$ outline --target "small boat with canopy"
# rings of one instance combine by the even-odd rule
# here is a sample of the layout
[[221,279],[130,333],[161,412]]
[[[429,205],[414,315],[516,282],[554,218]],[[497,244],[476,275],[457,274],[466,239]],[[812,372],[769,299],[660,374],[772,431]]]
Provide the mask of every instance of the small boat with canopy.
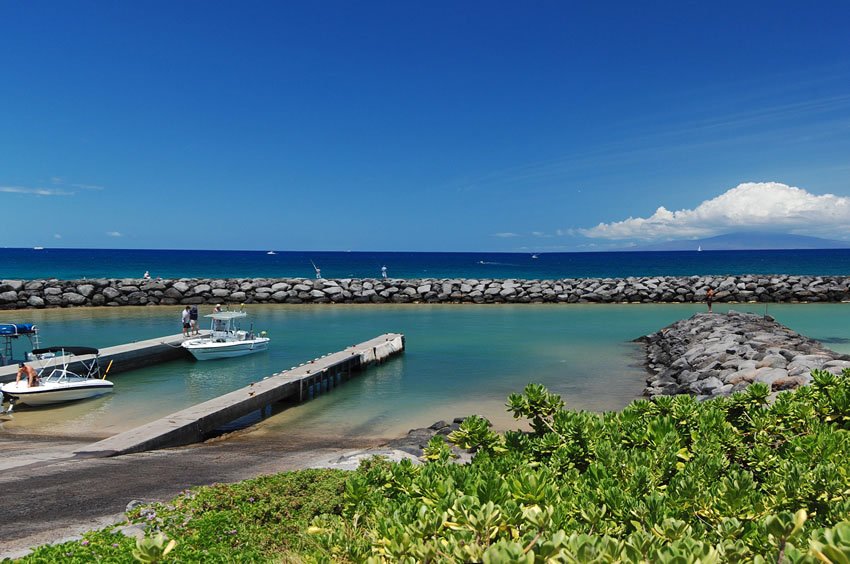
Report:
[[32,350],[32,355],[40,359],[45,359],[50,354],[56,355],[48,360],[48,365],[38,371],[38,380],[36,385],[30,387],[25,377],[19,381],[7,383],[1,387],[4,398],[9,400],[13,406],[17,403],[33,406],[47,405],[96,397],[113,391],[114,383],[105,379],[112,362],[101,376],[98,359],[99,352],[97,348],[69,346],[57,346]]
[[221,311],[204,316],[211,319],[211,333],[202,336],[184,341],[181,345],[198,360],[206,360],[235,357],[268,350],[269,338],[265,336],[265,331],[258,334],[253,333],[253,323],[248,331],[240,329],[238,321],[247,317],[247,313],[240,311]]

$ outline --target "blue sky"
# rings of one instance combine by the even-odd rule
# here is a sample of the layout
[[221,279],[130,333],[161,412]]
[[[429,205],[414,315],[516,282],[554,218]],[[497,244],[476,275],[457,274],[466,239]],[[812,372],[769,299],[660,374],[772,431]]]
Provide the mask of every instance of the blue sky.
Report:
[[822,1],[803,8],[799,2],[471,2],[37,1],[0,3],[0,207],[4,221],[0,246],[296,250],[533,251],[596,250],[670,238],[705,236],[772,224],[796,233],[846,239],[850,222],[850,3]]

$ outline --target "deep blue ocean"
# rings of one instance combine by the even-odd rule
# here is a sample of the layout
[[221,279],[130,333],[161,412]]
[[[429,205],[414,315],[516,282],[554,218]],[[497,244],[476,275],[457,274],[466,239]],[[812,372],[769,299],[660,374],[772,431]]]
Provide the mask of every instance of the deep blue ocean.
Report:
[[431,252],[325,252],[277,251],[273,254],[262,251],[160,250],[76,249],[47,248],[42,250],[10,248],[0,248],[0,279],[25,279],[46,278],[73,279],[106,277],[113,278],[140,278],[146,270],[153,277],[171,278],[315,277],[314,264],[325,278],[380,278],[382,266],[386,266],[389,278],[498,278],[531,279],[687,275],[779,274],[850,275],[850,249],[800,250],[609,252],[583,253],[495,253],[473,252],[453,253]]

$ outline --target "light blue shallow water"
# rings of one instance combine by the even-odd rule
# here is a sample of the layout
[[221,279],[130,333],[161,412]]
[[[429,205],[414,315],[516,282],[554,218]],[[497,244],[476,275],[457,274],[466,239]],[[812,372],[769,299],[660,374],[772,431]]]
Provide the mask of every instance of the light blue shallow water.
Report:
[[[394,437],[413,427],[476,412],[491,419],[500,430],[514,425],[504,409],[505,398],[531,382],[541,382],[564,397],[569,407],[596,410],[619,409],[641,394],[644,382],[641,348],[630,341],[704,309],[698,305],[668,305],[336,306],[256,306],[249,309],[257,329],[266,329],[272,339],[271,351],[234,359],[206,362],[178,361],[113,376],[116,392],[103,398],[48,408],[18,410],[11,420],[0,423],[3,432],[67,435],[108,436],[219,395],[311,359],[386,332],[405,333],[407,349],[400,357],[371,369],[337,389],[310,402],[288,408],[263,422],[262,431],[308,437]],[[179,307],[69,309],[16,312],[15,321],[33,321],[41,327],[44,345],[106,346],[179,332]],[[832,349],[850,354],[850,304],[816,304],[808,305],[770,305],[769,313],[793,329],[824,342]],[[736,305],[733,309],[765,313],[764,305]]]

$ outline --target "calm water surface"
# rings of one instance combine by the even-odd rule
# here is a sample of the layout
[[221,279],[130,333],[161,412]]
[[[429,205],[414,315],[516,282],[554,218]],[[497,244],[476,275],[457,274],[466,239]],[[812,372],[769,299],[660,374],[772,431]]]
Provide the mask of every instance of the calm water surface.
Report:
[[[103,398],[39,409],[18,408],[11,419],[0,422],[1,432],[106,437],[222,394],[314,358],[386,332],[406,334],[406,353],[380,366],[373,367],[346,384],[310,402],[285,408],[260,424],[262,432],[309,437],[392,437],[439,420],[472,413],[488,416],[499,430],[516,425],[503,407],[507,396],[531,382],[540,382],[563,396],[569,408],[600,410],[619,409],[641,394],[645,378],[640,347],[630,341],[704,309],[699,305],[500,305],[336,306],[316,307],[274,305],[249,307],[257,329],[267,331],[272,339],[270,351],[235,359],[205,362],[182,360],[112,376],[116,392]],[[42,330],[42,345],[107,346],[179,332],[180,309],[172,307],[98,308],[6,312],[3,321],[36,322]],[[771,305],[768,312],[790,328],[824,342],[835,351],[850,353],[850,304]],[[735,305],[735,310],[765,313],[764,305]]]
[[146,270],[154,277],[172,278],[191,277],[235,278],[242,277],[314,277],[314,263],[326,278],[376,278],[381,276],[381,266],[387,266],[389,277],[408,278],[433,277],[547,279],[598,277],[763,274],[846,275],[850,270],[850,249],[762,250],[736,251],[663,251],[621,252],[544,253],[533,255],[529,253],[429,252],[320,252],[280,251],[273,255],[260,251],[164,250],[114,249],[0,249],[0,279],[129,277],[139,279]]

